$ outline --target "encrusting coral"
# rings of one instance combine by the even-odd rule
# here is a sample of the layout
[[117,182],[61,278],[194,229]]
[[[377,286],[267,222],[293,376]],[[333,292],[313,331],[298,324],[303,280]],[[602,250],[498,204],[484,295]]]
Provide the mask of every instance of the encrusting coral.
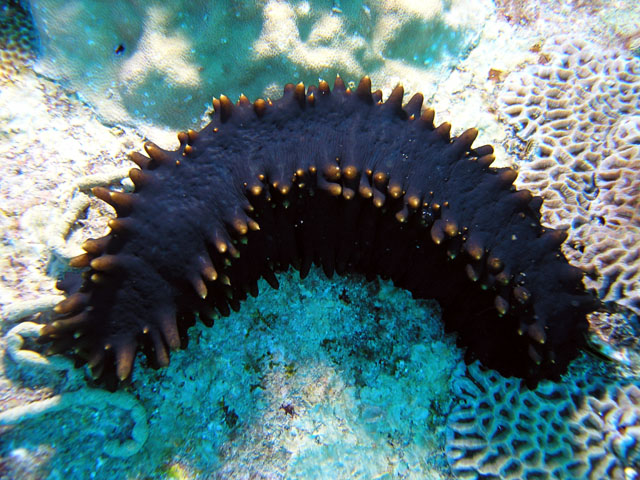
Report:
[[519,379],[506,379],[493,371],[483,369],[477,363],[467,366],[461,365],[453,388],[460,400],[448,418],[446,451],[451,468],[457,478],[465,479],[520,480],[567,480],[572,479],[599,480],[603,479],[624,480],[640,473],[640,390],[634,382],[608,383],[602,378],[589,373],[568,376],[563,383],[541,382],[535,390],[528,390]]
[[542,49],[543,64],[532,65],[508,77],[499,100],[502,115],[516,128],[516,135],[532,147],[533,155],[520,164],[517,185],[531,190],[545,199],[542,211],[542,223],[558,228],[568,228],[569,238],[562,249],[571,262],[591,273],[585,280],[588,287],[596,288],[602,301],[614,301],[640,313],[640,115],[640,60],[580,40],[558,37],[546,42]]

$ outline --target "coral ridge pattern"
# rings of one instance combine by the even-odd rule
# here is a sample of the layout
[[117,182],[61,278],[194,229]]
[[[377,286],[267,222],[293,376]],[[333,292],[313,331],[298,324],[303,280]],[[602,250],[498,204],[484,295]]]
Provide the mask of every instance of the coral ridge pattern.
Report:
[[615,49],[602,48],[579,39],[559,36],[546,42],[542,50],[549,63],[530,65],[522,71],[509,76],[498,99],[502,115],[516,130],[517,137],[533,146],[531,156],[521,163],[517,185],[539,193],[545,199],[541,222],[554,228],[569,228],[570,236],[563,249],[571,263],[585,270],[588,274],[585,280],[587,287],[596,289],[602,302],[615,302],[640,314],[640,180],[640,60]]
[[130,377],[136,352],[142,350],[153,367],[168,365],[170,350],[187,346],[187,331],[198,317],[209,326],[217,317],[238,309],[246,294],[257,295],[260,276],[277,289],[276,273],[292,266],[304,277],[313,263],[321,265],[326,275],[356,273],[372,279],[379,275],[410,291],[417,298],[435,298],[442,304],[444,326],[459,333],[459,343],[467,348],[467,360],[476,359],[506,375],[522,376],[534,384],[541,378],[558,378],[582,345],[587,323],[584,316],[595,307],[592,295],[583,289],[581,270],[569,265],[559,249],[567,234],[540,226],[541,198],[512,186],[517,174],[511,168],[492,168],[492,146],[471,147],[478,132],[473,128],[452,139],[448,122],[435,127],[433,109],[422,109],[423,97],[417,93],[403,106],[403,87],[396,87],[385,102],[366,77],[351,91],[338,76],[332,91],[324,80],[317,87],[287,84],[281,99],[251,102],[243,95],[235,105],[225,96],[213,100],[212,122],[200,131],[180,132],[178,150],[168,152],[149,142],[144,146],[148,156],[136,153],[130,157],[139,166],[129,172],[136,189],[132,194],[96,187],[92,192],[114,208],[118,217],[109,220],[110,234],[84,242],[85,253],[72,259],[70,265],[82,270],[83,283],[55,308],[56,318],[41,331],[40,342],[51,342],[50,352],[72,352],[80,363],[88,363],[95,378],[112,390]]
[[519,379],[505,379],[494,371],[482,369],[476,362],[466,367],[460,365],[457,371],[461,374],[453,385],[456,395],[461,401],[448,417],[446,454],[455,478],[466,479],[518,480],[551,479],[623,480],[637,477],[637,470],[640,463],[640,390],[637,386],[637,379],[614,382],[592,371],[573,372],[574,380],[557,383],[542,380],[535,390],[525,389]]

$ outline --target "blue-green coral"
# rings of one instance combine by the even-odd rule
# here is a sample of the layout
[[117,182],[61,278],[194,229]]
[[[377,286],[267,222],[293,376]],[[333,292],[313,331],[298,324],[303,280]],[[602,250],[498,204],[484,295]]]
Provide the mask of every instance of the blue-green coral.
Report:
[[176,127],[197,123],[213,95],[224,93],[235,100],[242,92],[250,98],[279,94],[280,85],[293,80],[316,84],[319,76],[332,80],[337,72],[347,79],[369,74],[376,84],[419,76],[423,72],[438,66],[448,66],[475,42],[491,4],[483,0],[473,15],[467,15],[466,0],[430,0],[421,2],[372,0],[364,4],[349,2],[333,6],[321,1],[288,2],[272,0],[264,2],[242,1],[207,2],[146,0],[98,2],[79,0],[31,0],[43,50],[38,69],[52,76],[62,79],[98,109],[104,119],[121,122],[151,122]]

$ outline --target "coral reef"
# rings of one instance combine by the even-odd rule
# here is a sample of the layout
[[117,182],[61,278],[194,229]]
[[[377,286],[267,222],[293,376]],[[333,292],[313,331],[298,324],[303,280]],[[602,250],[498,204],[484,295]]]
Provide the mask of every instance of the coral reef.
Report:
[[24,6],[20,0],[0,0],[0,84],[14,79],[16,75],[26,66],[31,65],[34,60],[37,46],[37,38],[30,11]]
[[336,74],[357,78],[368,72],[376,82],[397,82],[400,76],[414,81],[421,76],[427,79],[420,87],[424,91],[436,77],[434,68],[452,66],[452,60],[466,53],[476,40],[492,5],[488,0],[432,0],[417,2],[398,0],[391,2],[375,0],[364,5],[345,1],[341,8],[318,1],[291,2],[276,0],[262,2],[242,1],[207,2],[146,0],[117,0],[106,3],[80,0],[32,0],[32,10],[42,43],[42,54],[37,67],[40,72],[63,80],[99,110],[102,117],[110,122],[133,123],[151,122],[175,127],[196,126],[212,94],[218,94],[223,86],[230,97],[236,98],[243,93],[252,98],[271,95],[288,80],[317,82],[318,77],[332,78]]
[[636,477],[640,472],[640,390],[634,381],[608,383],[605,379],[588,370],[567,376],[562,383],[541,382],[535,390],[528,390],[518,379],[506,379],[492,371],[483,370],[478,364],[459,367],[460,375],[453,385],[460,401],[449,416],[447,428],[447,455],[452,469],[457,478],[474,479],[548,479],[623,480]]
[[601,300],[616,302],[638,312],[640,308],[640,118],[640,61],[584,41],[557,37],[545,43],[542,52],[543,64],[532,65],[509,76],[499,100],[502,114],[516,129],[516,135],[531,147],[532,156],[520,164],[518,185],[542,196],[545,200],[542,210],[542,222],[554,228],[568,228],[569,238],[563,250],[572,263],[590,272],[586,282],[588,287],[597,289]]

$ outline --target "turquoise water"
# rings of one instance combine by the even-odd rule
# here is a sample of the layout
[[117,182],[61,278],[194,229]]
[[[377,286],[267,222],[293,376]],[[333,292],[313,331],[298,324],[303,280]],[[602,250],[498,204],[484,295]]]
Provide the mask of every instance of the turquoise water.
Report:
[[[636,58],[640,28],[640,8],[635,3],[462,1],[252,2],[112,1],[4,0],[0,28],[3,65],[0,95],[1,258],[0,479],[174,479],[253,478],[278,479],[445,479],[462,478],[637,479],[640,471],[639,304],[638,260],[640,176],[640,67]],[[436,301],[414,301],[409,294],[380,279],[368,283],[356,275],[328,279],[317,268],[302,282],[293,270],[280,275],[278,291],[261,282],[259,296],[246,301],[239,312],[216,320],[214,327],[193,326],[188,349],[173,353],[169,367],[152,371],[139,355],[131,385],[114,395],[93,386],[86,370],[76,369],[61,356],[47,357],[33,339],[59,299],[54,285],[83,239],[103,233],[108,210],[88,194],[91,186],[108,185],[128,189],[126,152],[139,151],[145,138],[174,149],[176,129],[200,128],[214,95],[279,98],[284,83],[331,81],[337,73],[352,87],[366,73],[386,97],[399,81],[408,96],[420,90],[436,111],[436,123],[450,120],[456,133],[475,124],[480,130],[479,144],[494,143],[498,163],[519,168],[521,184],[546,197],[543,221],[572,229],[563,251],[571,262],[592,272],[586,281],[606,304],[590,322],[589,346],[559,383],[543,382],[531,392],[517,379],[507,379],[476,364],[466,366],[454,334],[444,334]],[[579,115],[584,104],[594,111],[577,134],[572,124],[554,125],[548,102],[537,110],[535,99],[554,91],[566,116]],[[547,67],[575,72],[575,81],[544,75]],[[589,74],[583,64],[605,66]],[[584,163],[580,154],[595,151]]]

